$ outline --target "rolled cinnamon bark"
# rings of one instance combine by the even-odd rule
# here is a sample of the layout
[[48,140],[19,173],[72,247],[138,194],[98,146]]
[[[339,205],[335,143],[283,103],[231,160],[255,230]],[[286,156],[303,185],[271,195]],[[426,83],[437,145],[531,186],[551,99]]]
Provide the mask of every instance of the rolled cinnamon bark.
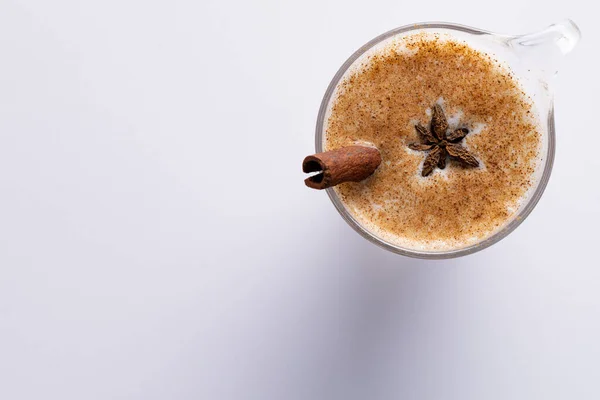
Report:
[[344,182],[359,182],[371,175],[377,168],[381,162],[381,156],[379,150],[373,147],[361,146],[349,146],[308,156],[304,159],[302,167],[305,173],[317,172],[321,172],[306,179],[305,183],[308,187],[316,189],[325,189]]

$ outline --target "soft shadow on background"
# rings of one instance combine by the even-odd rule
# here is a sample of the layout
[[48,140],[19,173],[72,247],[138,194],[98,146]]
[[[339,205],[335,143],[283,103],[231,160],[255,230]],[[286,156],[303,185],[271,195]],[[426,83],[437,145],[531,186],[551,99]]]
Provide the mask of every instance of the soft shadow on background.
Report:
[[[317,234],[309,229],[288,240],[302,243],[301,237],[311,237],[310,243],[298,250],[310,252],[298,258],[292,253],[280,254],[280,261],[271,263],[278,266],[249,288],[244,299],[232,304],[230,319],[219,323],[219,330],[212,332],[212,344],[206,348],[191,350],[213,361],[207,370],[213,378],[207,382],[210,393],[217,393],[234,398],[241,393],[257,393],[254,398],[284,397],[293,399],[322,398],[359,399],[372,396],[386,398],[386,392],[424,394],[440,394],[454,384],[450,369],[458,360],[447,359],[432,367],[425,361],[439,351],[450,356],[456,350],[443,344],[456,339],[457,324],[469,317],[467,312],[456,310],[457,291],[466,284],[457,281],[457,269],[474,267],[474,262],[468,258],[433,262],[402,257],[379,248],[360,237],[331,209],[325,208],[331,215],[324,218]],[[229,379],[225,382],[218,380],[226,368]],[[445,331],[442,342],[435,338]],[[438,380],[436,385],[431,385],[430,379]]]
[[[250,398],[286,397],[291,399],[324,398],[362,399],[372,397],[381,399],[404,398],[480,398],[495,399],[518,398],[523,393],[533,396],[563,395],[575,381],[576,376],[564,377],[569,383],[550,379],[561,371],[561,364],[556,362],[573,356],[572,347],[562,341],[587,312],[598,312],[585,307],[565,320],[564,301],[571,291],[569,285],[558,280],[532,258],[522,257],[517,260],[509,249],[528,245],[523,240],[530,226],[480,253],[458,259],[435,261],[417,260],[396,255],[379,248],[360,237],[328,206],[313,210],[321,221],[318,229],[305,225],[277,243],[289,250],[273,255],[268,273],[254,283],[229,311],[220,315],[214,330],[194,343],[209,343],[201,350],[192,346],[193,360],[205,355],[210,379],[199,386],[197,381],[182,384],[234,399],[242,393],[252,394]],[[581,353],[574,355],[577,363],[587,365],[588,355]],[[554,319],[548,308],[553,309],[563,317]],[[591,332],[585,332],[579,340],[589,340]],[[591,379],[597,373],[589,371],[585,379]],[[303,244],[291,252],[292,243]],[[198,369],[198,365],[185,365],[186,369]],[[227,384],[218,378],[224,375],[228,377]],[[582,299],[571,299],[582,307]]]

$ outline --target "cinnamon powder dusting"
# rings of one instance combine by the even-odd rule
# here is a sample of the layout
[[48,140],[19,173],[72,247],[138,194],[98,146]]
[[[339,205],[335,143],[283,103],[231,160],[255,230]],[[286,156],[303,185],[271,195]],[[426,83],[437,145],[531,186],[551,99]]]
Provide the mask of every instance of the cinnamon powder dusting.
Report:
[[[325,150],[362,143],[372,143],[381,151],[382,163],[374,174],[362,182],[341,184],[334,189],[349,212],[369,230],[386,240],[404,247],[428,250],[445,250],[464,247],[489,237],[513,217],[521,201],[535,182],[535,172],[540,160],[541,128],[535,116],[531,101],[508,69],[489,55],[458,41],[438,35],[417,34],[399,39],[402,45],[388,46],[371,53],[360,68],[347,74],[339,84],[326,123]],[[451,130],[464,127],[470,132],[461,143],[481,164],[476,168],[466,168],[451,162],[443,170],[437,169],[427,177],[422,177],[423,153],[409,148],[409,144],[420,141],[415,128],[416,124],[428,125],[431,119],[431,109],[434,104],[443,105]]]

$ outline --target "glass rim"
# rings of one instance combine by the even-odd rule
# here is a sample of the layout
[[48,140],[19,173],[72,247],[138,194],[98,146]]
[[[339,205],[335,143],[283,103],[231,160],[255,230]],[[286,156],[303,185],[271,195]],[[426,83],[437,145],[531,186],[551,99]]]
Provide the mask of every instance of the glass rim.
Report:
[[[428,259],[446,259],[464,256],[480,251],[500,241],[513,231],[528,217],[539,201],[544,192],[550,177],[554,161],[555,151],[555,132],[553,98],[549,99],[547,122],[547,150],[542,175],[533,193],[529,198],[525,206],[505,225],[499,230],[483,240],[469,246],[445,251],[428,251],[406,248],[396,245],[376,236],[359,223],[346,209],[332,187],[325,190],[337,210],[347,223],[364,238],[385,249],[398,254],[415,258]],[[454,30],[477,35],[488,35],[492,32],[457,24],[440,22],[425,22],[397,27],[374,38],[362,46],[349,57],[338,70],[331,81],[322,99],[317,119],[315,137],[315,148],[317,153],[323,152],[323,144],[324,124],[328,106],[339,82],[349,68],[360,56],[379,43],[395,35],[413,30],[432,29],[443,29]]]

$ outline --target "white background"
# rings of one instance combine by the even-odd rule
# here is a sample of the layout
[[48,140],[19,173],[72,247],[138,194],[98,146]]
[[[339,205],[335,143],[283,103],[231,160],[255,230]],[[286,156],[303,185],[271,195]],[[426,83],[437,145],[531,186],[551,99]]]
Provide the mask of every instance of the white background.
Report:
[[[599,149],[598,12],[588,0],[421,1],[343,0],[282,1],[102,0],[3,0],[0,7],[0,399],[200,399],[213,400],[416,399],[599,399],[600,393]],[[556,81],[557,156],[553,175],[543,199],[526,222],[507,238],[483,252],[460,259],[435,262],[409,259],[389,253],[360,238],[338,215],[325,193],[304,188],[301,159],[314,151],[314,125],[321,98],[332,76],[351,53],[374,36],[398,26],[426,20],[443,20],[509,33],[526,33],[567,17],[578,22],[584,39],[565,62]]]

